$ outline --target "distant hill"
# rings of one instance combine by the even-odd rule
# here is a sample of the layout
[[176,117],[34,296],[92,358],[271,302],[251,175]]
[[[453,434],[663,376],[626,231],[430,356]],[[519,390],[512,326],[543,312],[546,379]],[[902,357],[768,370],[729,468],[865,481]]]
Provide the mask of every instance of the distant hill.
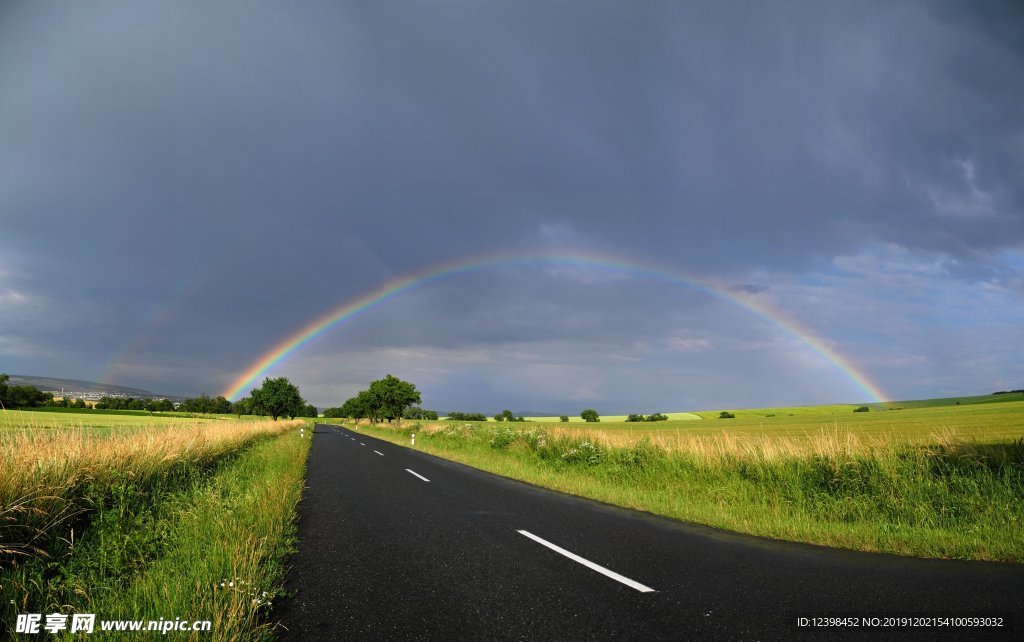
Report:
[[81,380],[10,374],[10,381],[11,385],[25,385],[32,386],[44,391],[54,391],[59,394],[62,389],[67,393],[105,394],[144,398],[163,397],[147,390]]

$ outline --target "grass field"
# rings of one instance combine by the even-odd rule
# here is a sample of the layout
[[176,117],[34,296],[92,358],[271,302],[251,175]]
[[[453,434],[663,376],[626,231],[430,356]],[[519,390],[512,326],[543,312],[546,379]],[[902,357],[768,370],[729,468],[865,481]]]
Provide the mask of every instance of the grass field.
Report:
[[543,429],[568,432],[572,434],[598,433],[621,444],[631,435],[666,444],[691,437],[727,436],[739,439],[761,439],[814,440],[825,431],[843,438],[850,436],[868,443],[878,441],[888,443],[929,443],[937,433],[992,443],[1024,436],[1024,401],[981,405],[927,406],[897,411],[833,413],[830,409],[816,414],[809,412],[769,412],[761,414],[751,411],[737,411],[735,419],[719,419],[718,415],[701,421],[639,423],[611,422],[567,426],[559,423],[538,423]]
[[[10,416],[7,430],[0,430],[0,570],[0,637],[11,628],[16,613],[95,613],[99,619],[168,619],[212,620],[214,630],[202,639],[233,640],[271,639],[267,612],[283,581],[282,557],[294,539],[293,518],[302,485],[309,439],[298,439],[298,427],[308,422],[167,420],[139,424],[133,416],[125,424],[100,421],[92,425],[50,425],[44,430],[26,413]],[[149,639],[144,633],[132,639]]]
[[[974,405],[1024,401],[1024,393],[1019,392],[997,395],[985,395],[915,400],[805,406],[756,408],[748,409],[723,408],[714,410],[662,413],[667,415],[670,421],[712,419],[717,420],[722,411],[732,412],[737,418],[758,418],[807,417],[819,422],[823,416],[845,417],[861,406],[867,406],[871,412],[928,408],[943,408],[961,405]],[[548,424],[562,423],[559,416],[531,416],[524,418],[530,422]],[[624,423],[628,415],[602,415],[599,424]],[[587,423],[576,413],[567,415],[569,423]],[[662,422],[654,422],[654,425],[664,427]],[[641,414],[648,414],[657,410],[648,410]],[[488,423],[492,422],[494,418],[489,418]],[[630,426],[638,425],[630,422]]]
[[[699,420],[703,418],[697,413],[685,412],[677,412],[675,413],[663,413],[671,420],[683,421],[686,420]],[[541,423],[562,423],[559,416],[553,416],[549,417],[526,417],[526,421]],[[625,422],[627,415],[612,415],[601,417],[601,422]],[[577,414],[574,416],[568,415],[569,423],[585,423],[583,419]],[[643,414],[652,414],[649,412]]]
[[109,429],[193,424],[197,422],[222,421],[231,421],[235,416],[225,416],[216,419],[200,417],[196,418],[178,415],[142,414],[127,414],[128,411],[110,411],[64,412],[52,409],[44,410],[12,410],[0,411],[0,432],[7,430],[26,430],[81,428],[100,428]]
[[361,425],[359,429],[406,446],[409,432],[417,432],[416,448],[516,479],[599,500],[684,520],[756,535],[846,548],[920,556],[1024,562],[1024,401],[1000,398],[997,402],[944,405],[924,402],[901,410],[837,413],[838,406],[819,407],[816,413],[804,408],[737,412],[737,418],[649,423],[604,422],[598,424],[434,422],[407,425],[402,429]]

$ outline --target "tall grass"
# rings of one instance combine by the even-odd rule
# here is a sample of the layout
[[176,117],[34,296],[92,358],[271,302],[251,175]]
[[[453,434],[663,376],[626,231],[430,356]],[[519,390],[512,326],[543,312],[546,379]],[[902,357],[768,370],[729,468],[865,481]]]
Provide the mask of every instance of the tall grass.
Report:
[[96,591],[97,581],[89,582],[91,590],[77,600],[76,609],[103,614],[104,618],[155,620],[159,618],[208,619],[212,621],[212,634],[194,634],[195,638],[219,640],[273,640],[272,605],[281,594],[285,571],[281,559],[291,550],[295,537],[294,517],[305,477],[305,461],[310,441],[290,434],[257,444],[219,470],[210,483],[189,490],[168,503],[164,541],[144,553],[160,552],[140,573],[126,577],[110,576],[104,583],[116,590]]
[[183,422],[173,425],[135,427],[130,430],[111,434],[86,428],[49,430],[15,429],[0,432],[0,568],[14,557],[45,553],[45,545],[56,528],[69,528],[106,496],[129,485],[142,490],[155,482],[165,483],[182,470],[205,467],[263,437],[280,433],[302,422],[258,422]]
[[[620,432],[597,434],[570,429],[556,430],[451,423],[407,427],[402,433],[417,432],[417,447],[470,465],[559,490],[662,515],[751,534],[863,550],[923,556],[1024,562],[1024,438],[1002,443],[982,443],[960,437],[954,430],[938,430],[926,444],[907,443],[897,432],[865,438],[828,428],[797,439],[734,435],[659,435],[643,437]],[[393,430],[365,427],[374,434],[408,445],[408,437]]]
[[214,639],[257,639],[266,638],[265,610],[281,581],[280,557],[287,548],[295,505],[300,492],[309,440],[301,440],[294,429],[306,422],[229,422],[188,422],[173,426],[153,426],[105,435],[92,430],[9,431],[0,435],[0,536],[0,636],[18,612],[92,612],[102,619],[206,618],[214,622]]

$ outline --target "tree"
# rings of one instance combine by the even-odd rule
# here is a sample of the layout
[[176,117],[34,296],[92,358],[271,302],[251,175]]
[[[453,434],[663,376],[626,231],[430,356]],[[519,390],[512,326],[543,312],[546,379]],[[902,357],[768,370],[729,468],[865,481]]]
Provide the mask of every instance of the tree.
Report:
[[9,385],[9,375],[0,373],[0,404],[5,408],[12,408],[29,407],[48,404],[53,404],[53,393],[45,393],[32,386],[25,386]]
[[211,412],[218,414],[232,414],[232,404],[224,396],[220,395],[212,400],[213,403]]
[[362,390],[355,397],[349,400],[342,406],[343,410],[347,410],[345,416],[356,418],[368,418],[374,423],[378,422],[380,418],[380,406],[372,393],[368,390]]
[[626,422],[643,422],[646,418],[642,415],[633,414],[629,414],[627,417]]
[[417,406],[412,406],[406,410],[404,417],[407,418],[417,420],[438,420],[438,414],[436,411],[423,409]]
[[268,376],[264,381],[261,388],[252,390],[250,395],[252,400],[254,409],[258,412],[272,416],[275,421],[281,416],[296,417],[301,415],[306,405],[299,392],[298,388],[285,377],[279,377],[271,380]]
[[375,408],[379,410],[378,417],[397,420],[400,427],[405,409],[414,404],[421,403],[421,396],[415,385],[388,374],[384,378],[371,382],[368,392]]
[[563,422],[567,422],[569,421],[569,417],[567,416],[560,416],[560,421]]
[[501,413],[494,416],[495,421],[505,421],[509,422],[518,420],[513,414],[511,410],[505,409]]
[[302,416],[310,418],[317,418],[319,413],[317,409],[314,405],[310,404],[305,407]]
[[236,414],[239,418],[244,415],[249,415],[254,414],[252,406],[253,404],[251,397],[243,397],[232,404],[231,409],[233,414]]
[[734,414],[728,411],[721,411],[719,417],[720,419],[735,418]]
[[333,409],[337,414],[328,415],[325,409],[325,417],[329,416],[346,417],[356,419],[362,418],[366,416],[364,410],[360,404],[359,396],[358,395],[345,401],[340,408]]
[[[183,412],[187,412],[211,414],[231,414],[234,410],[233,404],[224,397],[220,396],[212,398],[205,393],[196,398],[188,399],[182,402],[180,408]],[[173,403],[170,408],[173,409]]]
[[580,415],[582,419],[587,422],[600,422],[600,417],[596,410],[589,408],[581,411]]
[[342,414],[342,407],[329,407],[324,409],[323,414],[324,418],[340,418],[348,416],[344,414]]
[[482,413],[469,413],[457,411],[450,411],[448,414],[446,419],[452,421],[474,421],[483,422],[487,421],[487,417]]

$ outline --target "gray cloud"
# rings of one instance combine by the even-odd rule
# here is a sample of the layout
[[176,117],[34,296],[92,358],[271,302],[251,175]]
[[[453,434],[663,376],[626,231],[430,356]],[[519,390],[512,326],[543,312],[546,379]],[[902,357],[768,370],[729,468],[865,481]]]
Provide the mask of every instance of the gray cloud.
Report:
[[[214,392],[281,338],[328,310],[397,276],[461,255],[565,245],[646,260],[735,285],[739,296],[766,297],[857,358],[897,392],[979,388],[1020,375],[995,346],[975,340],[997,327],[1015,341],[1021,334],[984,308],[1019,311],[1024,227],[1024,17],[1016,4],[802,3],[736,7],[726,3],[615,2],[430,4],[399,2],[168,6],[10,3],[0,12],[0,370],[88,378],[117,360],[113,377],[169,392]],[[727,335],[764,334],[756,320],[692,292],[582,271],[513,269],[449,279],[404,295],[318,342],[306,360],[332,350],[404,358],[387,350],[425,349],[440,363],[421,382],[451,406],[496,405],[507,379],[528,406],[558,401],[525,381],[590,380],[564,396],[595,394],[625,406],[632,397],[666,409],[738,394],[749,403],[827,400],[857,393],[839,380],[817,386],[805,373],[769,374],[771,358],[801,362],[780,344],[758,357],[728,349]],[[699,370],[688,397],[647,376],[671,353]],[[320,395],[372,370],[309,362],[321,379],[286,370]],[[463,363],[464,351],[502,354],[525,345],[545,347],[511,363]],[[950,312],[948,297],[982,288],[986,297],[971,310]],[[621,346],[653,346],[623,362]],[[665,377],[685,382],[689,371],[675,365]],[[943,364],[954,358],[965,366],[959,375]],[[879,331],[878,322],[914,331]]]

